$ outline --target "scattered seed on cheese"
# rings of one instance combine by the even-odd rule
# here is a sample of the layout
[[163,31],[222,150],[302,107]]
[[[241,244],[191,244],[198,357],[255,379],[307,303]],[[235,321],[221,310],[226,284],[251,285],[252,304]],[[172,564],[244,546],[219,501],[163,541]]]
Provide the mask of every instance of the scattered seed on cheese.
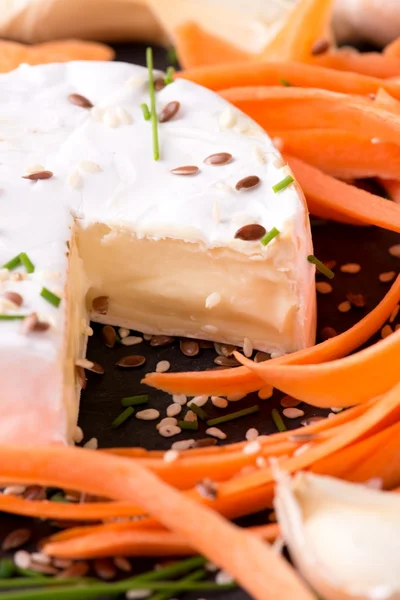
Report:
[[170,362],[166,360],[161,360],[163,361],[159,361],[156,366],[156,372],[160,373],[164,373],[168,371],[170,368]]
[[182,407],[181,405],[177,403],[173,403],[167,407],[167,416],[170,417],[174,417],[180,414]]
[[165,425],[167,426],[160,427],[159,432],[161,436],[167,438],[172,437],[181,433],[181,428],[177,426],[171,425]]
[[383,283],[388,283],[392,281],[393,281],[396,276],[396,274],[394,271],[390,271],[388,272],[383,272],[379,274],[379,281]]
[[227,437],[227,435],[220,429],[216,427],[211,427],[206,430],[206,434],[219,439],[221,440],[225,440]]
[[323,281],[321,281],[316,283],[316,289],[318,293],[323,294],[328,294],[332,292],[333,290],[333,288],[331,284],[327,282]]
[[361,268],[360,264],[354,263],[346,263],[341,266],[340,269],[341,272],[349,274],[356,274],[360,272]]
[[180,406],[184,406],[187,402],[187,398],[186,395],[182,394],[176,394],[172,395],[173,402],[182,405]]
[[290,419],[294,419],[296,418],[303,417],[305,413],[304,412],[303,410],[296,408],[287,408],[282,411],[284,416]]
[[67,184],[73,189],[78,189],[82,187],[83,181],[83,180],[78,170],[76,169],[69,174],[67,178]]
[[102,120],[103,124],[111,128],[117,128],[120,123],[120,121],[115,112],[113,109],[107,109],[103,115]]
[[128,334],[128,336],[121,339],[121,344],[125,346],[132,346],[137,345],[143,342],[143,338],[138,336],[129,336]]
[[382,339],[384,339],[393,333],[393,330],[391,326],[387,324],[381,330],[381,335]]
[[230,128],[234,126],[236,122],[237,118],[236,114],[231,106],[227,106],[220,115],[219,118],[219,125],[224,128]]
[[256,454],[260,452],[262,448],[260,442],[256,440],[254,440],[245,445],[243,449],[244,454],[249,455]]
[[183,440],[175,442],[172,444],[171,449],[174,450],[179,451],[183,451],[189,449],[194,446],[196,440],[192,439],[188,439],[190,440]]
[[100,166],[96,163],[92,161],[86,160],[81,160],[78,165],[78,167],[82,172],[87,173],[93,173],[100,172],[101,170]]
[[126,109],[123,107],[120,106],[116,107],[116,114],[121,123],[127,125],[131,124],[133,121],[131,113]]
[[221,301],[221,296],[218,292],[214,292],[207,296],[205,303],[205,306],[207,309],[211,309],[218,305]]
[[245,436],[247,441],[253,441],[257,439],[259,435],[259,434],[258,430],[254,428],[250,428],[246,433]]
[[389,248],[389,254],[394,257],[399,258],[400,258],[400,244],[396,244],[398,245],[394,245]]
[[273,166],[275,166],[277,168],[282,168],[286,166],[286,164],[282,157],[278,155],[276,155],[276,157],[274,161],[273,162]]
[[226,408],[228,405],[228,401],[224,398],[217,396],[212,396],[211,399],[212,404],[216,407],[221,408]]
[[147,421],[156,420],[160,415],[159,411],[155,409],[146,409],[136,413],[136,418],[140,420],[145,420]]
[[175,462],[179,457],[179,452],[176,450],[171,449],[165,453],[163,457],[164,462],[165,462],[168,464]]
[[400,308],[400,307],[398,304],[393,310],[389,318],[389,323],[393,323],[395,320],[399,312]]
[[258,391],[258,396],[261,400],[265,400],[271,398],[273,394],[273,388],[272,388],[269,386],[265,386]]
[[163,419],[156,425],[157,430],[158,429],[160,429],[162,427],[166,426],[170,426],[170,425],[174,426],[178,424],[178,420],[175,418],[171,417],[167,417]]
[[262,149],[259,145],[254,145],[252,149],[254,157],[260,164],[264,164],[266,161],[266,159],[264,153]]
[[199,407],[203,407],[207,402],[209,397],[207,396],[201,395],[203,396],[196,396],[192,398],[188,404],[189,408],[192,404],[194,404]]
[[338,310],[343,313],[346,313],[350,311],[351,309],[351,305],[349,301],[347,300],[342,302],[338,305]]

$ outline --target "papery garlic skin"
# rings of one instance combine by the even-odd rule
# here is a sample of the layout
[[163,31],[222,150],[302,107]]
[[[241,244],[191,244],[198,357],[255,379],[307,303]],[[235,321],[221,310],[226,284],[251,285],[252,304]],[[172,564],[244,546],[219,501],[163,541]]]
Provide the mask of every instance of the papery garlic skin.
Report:
[[379,491],[357,484],[348,483],[329,477],[323,477],[308,473],[299,473],[293,478],[283,475],[277,485],[275,507],[283,535],[295,563],[304,576],[324,600],[400,600],[400,494]]

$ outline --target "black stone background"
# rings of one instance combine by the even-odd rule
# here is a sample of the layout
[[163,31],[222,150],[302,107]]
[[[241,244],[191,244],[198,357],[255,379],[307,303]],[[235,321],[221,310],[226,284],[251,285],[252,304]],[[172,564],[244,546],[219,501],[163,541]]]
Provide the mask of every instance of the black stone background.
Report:
[[[163,348],[152,348],[147,342],[131,348],[120,345],[111,350],[106,348],[100,338],[101,325],[93,324],[94,335],[89,339],[88,358],[102,364],[106,371],[102,377],[88,372],[88,385],[82,396],[79,423],[85,433],[85,442],[92,437],[98,438],[100,447],[141,446],[151,449],[168,449],[174,440],[193,437],[193,433],[199,437],[204,437],[205,427],[197,433],[189,432],[172,439],[164,439],[157,433],[154,422],[137,421],[133,417],[116,430],[110,424],[121,411],[120,401],[122,397],[145,392],[149,394],[149,406],[157,408],[163,416],[170,401],[169,395],[146,387],[139,382],[146,372],[152,371],[159,360],[168,359],[171,364],[171,371],[202,370],[212,367],[215,354],[213,350],[203,350],[196,358],[188,358],[181,354],[178,343]],[[313,236],[316,256],[323,260],[336,260],[338,265],[331,295],[318,295],[318,332],[325,326],[332,326],[339,332],[343,332],[359,320],[379,302],[390,285],[380,283],[378,279],[379,272],[393,270],[398,272],[399,260],[389,256],[388,247],[400,242],[400,235],[371,227],[353,227],[330,223],[313,225]],[[246,429],[256,427],[263,435],[277,431],[270,415],[273,407],[282,410],[279,403],[282,394],[276,393],[272,399],[261,401],[254,393],[244,400],[232,404],[224,411],[207,406],[207,412],[213,417],[258,403],[261,408],[259,413],[222,426],[228,436],[227,443],[243,440]],[[17,527],[28,526],[34,529],[36,539],[40,539],[55,529],[44,523],[10,515],[0,514],[0,540],[10,531]],[[145,45],[121,44],[116,47],[118,60],[144,65],[145,55]],[[337,305],[344,300],[348,292],[363,293],[368,301],[365,309],[352,309],[347,315],[337,311]],[[139,369],[125,370],[114,366],[119,358],[134,353],[146,355],[147,363]],[[362,271],[356,275],[340,273],[338,266],[350,262],[360,263]],[[160,48],[154,48],[155,68],[166,68],[166,51]],[[239,520],[240,524],[258,524],[267,522],[267,512],[259,515]],[[248,596],[239,589],[223,595],[225,600],[242,600]],[[152,563],[147,560],[133,559],[135,572],[150,568]],[[329,412],[301,405],[307,416],[325,414]],[[291,420],[283,418],[288,428],[298,428],[302,419]],[[196,600],[200,594],[193,593],[184,595],[185,600]],[[207,593],[200,596],[209,599],[222,595]],[[380,338],[378,334],[373,341]]]

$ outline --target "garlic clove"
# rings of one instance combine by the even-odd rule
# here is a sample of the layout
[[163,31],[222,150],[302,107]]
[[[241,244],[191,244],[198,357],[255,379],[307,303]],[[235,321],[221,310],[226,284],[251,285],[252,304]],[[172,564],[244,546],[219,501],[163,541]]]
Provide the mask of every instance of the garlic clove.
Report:
[[363,485],[350,483],[329,477],[320,476],[309,473],[300,473],[293,477],[279,473],[275,499],[275,507],[283,535],[295,564],[306,579],[324,600],[400,600],[400,494],[379,491]]

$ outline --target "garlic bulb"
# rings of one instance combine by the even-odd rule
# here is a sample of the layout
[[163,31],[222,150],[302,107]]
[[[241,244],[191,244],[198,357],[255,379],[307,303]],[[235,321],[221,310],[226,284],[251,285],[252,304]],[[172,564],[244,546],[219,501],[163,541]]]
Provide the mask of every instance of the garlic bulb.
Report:
[[295,563],[303,575],[320,595],[323,600],[400,600],[400,494],[379,491],[370,487],[346,482],[329,477],[318,476],[310,473],[299,473],[293,478],[280,474],[275,497],[275,507],[283,535]]

